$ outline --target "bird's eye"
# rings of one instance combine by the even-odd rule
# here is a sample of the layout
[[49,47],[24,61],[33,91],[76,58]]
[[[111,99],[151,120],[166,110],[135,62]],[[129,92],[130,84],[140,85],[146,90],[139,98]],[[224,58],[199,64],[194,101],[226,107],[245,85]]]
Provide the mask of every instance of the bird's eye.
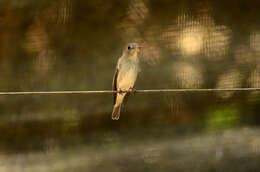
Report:
[[132,49],[130,48],[132,47],[128,46],[128,50]]

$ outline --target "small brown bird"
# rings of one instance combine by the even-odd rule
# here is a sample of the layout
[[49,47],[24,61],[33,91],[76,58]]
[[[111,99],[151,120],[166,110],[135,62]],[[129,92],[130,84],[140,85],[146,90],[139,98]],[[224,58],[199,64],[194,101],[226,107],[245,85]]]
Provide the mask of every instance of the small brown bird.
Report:
[[[134,86],[137,76],[140,70],[139,64],[139,60],[138,56],[141,48],[137,43],[130,43],[123,51],[123,55],[119,58],[114,76],[112,86],[112,90],[117,91],[121,91],[132,90]],[[120,112],[122,104],[125,104],[130,93],[114,93],[114,106],[112,114],[112,119],[114,120],[118,120],[120,116]]]

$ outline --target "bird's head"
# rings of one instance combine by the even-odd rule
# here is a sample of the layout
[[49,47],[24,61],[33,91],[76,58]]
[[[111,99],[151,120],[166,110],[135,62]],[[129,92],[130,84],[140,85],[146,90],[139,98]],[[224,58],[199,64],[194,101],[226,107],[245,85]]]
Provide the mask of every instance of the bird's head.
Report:
[[142,47],[138,44],[136,43],[129,43],[125,48],[124,53],[125,51],[125,56],[126,54],[129,58],[133,58],[133,59],[138,57],[138,53],[139,54]]

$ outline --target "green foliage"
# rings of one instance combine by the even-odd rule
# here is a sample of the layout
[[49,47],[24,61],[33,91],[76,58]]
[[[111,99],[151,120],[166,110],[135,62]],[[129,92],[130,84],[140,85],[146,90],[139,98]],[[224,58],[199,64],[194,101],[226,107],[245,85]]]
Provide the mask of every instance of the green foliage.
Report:
[[241,114],[238,105],[223,105],[219,106],[209,110],[207,113],[207,117],[206,122],[207,128],[212,129],[224,129],[234,127],[239,125],[240,121]]

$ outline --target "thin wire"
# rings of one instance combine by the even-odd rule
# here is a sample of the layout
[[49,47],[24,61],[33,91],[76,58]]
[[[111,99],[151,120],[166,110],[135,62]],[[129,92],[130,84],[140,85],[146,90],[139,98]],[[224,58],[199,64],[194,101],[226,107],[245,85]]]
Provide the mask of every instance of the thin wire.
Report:
[[127,90],[117,91],[108,90],[92,91],[37,91],[13,92],[0,92],[0,95],[42,95],[61,94],[102,94],[121,93],[159,93],[174,92],[178,93],[179,92],[211,92],[230,91],[260,91],[260,88],[218,88],[210,89],[204,88],[206,89],[200,88],[202,89],[162,89],[144,90],[131,90],[125,91]]

